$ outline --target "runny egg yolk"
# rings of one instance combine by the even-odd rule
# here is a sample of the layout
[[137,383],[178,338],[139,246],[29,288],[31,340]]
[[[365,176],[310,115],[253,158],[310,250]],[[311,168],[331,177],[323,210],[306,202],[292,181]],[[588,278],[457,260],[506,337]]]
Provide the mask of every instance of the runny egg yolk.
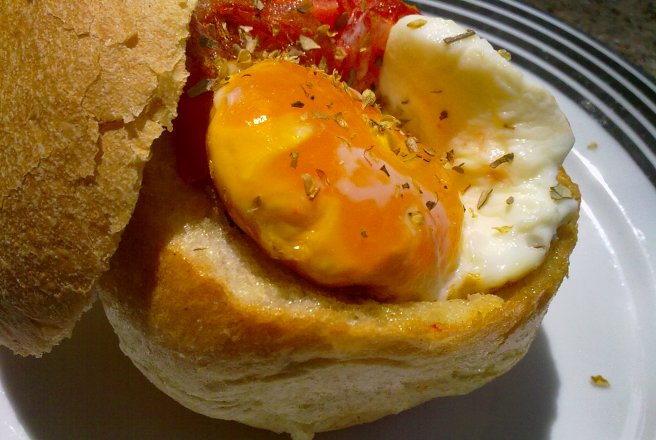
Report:
[[286,61],[266,60],[236,74],[215,95],[207,140],[211,174],[218,192],[233,221],[260,245],[270,256],[283,262],[314,282],[331,287],[360,286],[373,298],[391,301],[433,299],[456,264],[463,209],[447,173],[433,151],[403,134],[393,118],[384,115],[370,102],[370,93],[358,94],[330,75]]

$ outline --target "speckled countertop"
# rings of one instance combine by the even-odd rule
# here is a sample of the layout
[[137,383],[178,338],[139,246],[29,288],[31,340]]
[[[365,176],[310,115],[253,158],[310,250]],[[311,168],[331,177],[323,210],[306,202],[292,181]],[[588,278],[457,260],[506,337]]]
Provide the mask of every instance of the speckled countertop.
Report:
[[602,42],[629,61],[638,66],[645,72],[651,74],[652,78],[656,78],[656,0],[580,0],[576,2],[569,0],[520,0],[525,3],[547,12]]

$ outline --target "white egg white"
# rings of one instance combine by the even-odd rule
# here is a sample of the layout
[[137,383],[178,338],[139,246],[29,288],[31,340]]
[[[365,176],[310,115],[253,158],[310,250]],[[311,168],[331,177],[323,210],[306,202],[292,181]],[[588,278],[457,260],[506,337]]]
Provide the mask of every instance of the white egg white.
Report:
[[[391,30],[382,66],[379,91],[388,111],[405,121],[407,130],[437,151],[452,151],[452,160],[446,167],[459,167],[469,186],[461,195],[465,210],[458,267],[438,299],[468,290],[459,288],[466,282],[476,290],[486,290],[520,278],[536,268],[543,261],[558,227],[576,210],[577,202],[572,199],[553,200],[550,189],[557,185],[558,170],[574,142],[570,126],[554,99],[543,86],[528,81],[519,69],[483,39],[452,21],[422,16],[408,16],[400,20]],[[494,160],[512,155],[512,160],[490,167]]]

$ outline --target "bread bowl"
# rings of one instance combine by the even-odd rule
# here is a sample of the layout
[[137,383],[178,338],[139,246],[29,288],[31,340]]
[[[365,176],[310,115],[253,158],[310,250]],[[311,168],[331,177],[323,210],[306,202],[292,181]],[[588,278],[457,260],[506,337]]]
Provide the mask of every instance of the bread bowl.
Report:
[[[310,438],[312,433],[363,423],[392,414],[438,396],[465,394],[510,369],[526,352],[554,293],[568,270],[568,257],[576,240],[575,218],[561,227],[544,265],[531,275],[496,292],[446,302],[386,304],[340,300],[274,264],[235,228],[202,189],[191,188],[176,179],[169,148],[160,145],[146,171],[140,202],[110,271],[101,282],[103,306],[121,341],[121,348],[154,384],[185,406],[208,416],[238,421],[279,432],[290,432],[295,439]],[[576,191],[563,174],[561,180]]]
[[[169,146],[157,150],[146,171],[140,202],[110,271],[101,279],[102,299],[108,317],[120,337],[122,349],[154,384],[190,409],[213,417],[235,420],[261,428],[290,433],[294,439],[311,438],[314,433],[366,422],[410,407],[437,396],[467,393],[509,369],[525,354],[551,298],[567,272],[567,258],[576,240],[576,212],[566,215],[542,264],[525,276],[489,290],[477,291],[467,284],[454,297],[445,301],[416,300],[378,301],[374,298],[354,294],[351,288],[324,288],[304,279],[262,250],[256,238],[245,233],[224,202],[223,185],[187,186],[176,175]],[[214,107],[236,90],[254,101],[236,75],[233,83],[227,85],[215,96]],[[557,181],[571,192],[573,200],[580,198],[576,187],[561,170]],[[539,97],[537,108],[550,109],[549,98],[529,87],[523,91]],[[280,107],[302,101],[302,96],[293,94],[291,85]],[[256,81],[264,68],[245,70],[243,81]],[[412,63],[413,74],[421,78],[419,63]],[[558,129],[566,123],[555,114]],[[224,136],[221,142],[226,149],[231,140]],[[488,48],[474,47],[472,52],[479,54]],[[382,75],[393,75],[384,65]],[[410,16],[401,26],[418,19]],[[467,77],[467,68],[457,73]],[[452,120],[457,123],[457,107]],[[272,121],[275,117],[261,109]]]
[[[157,140],[139,195],[140,200],[111,265],[98,284],[105,309],[121,340],[121,347],[152,382],[184,405],[209,416],[230,419],[280,432],[288,432],[298,439],[311,437],[313,433],[365,422],[415,405],[436,396],[466,393],[506,371],[525,354],[550,300],[567,271],[567,258],[576,241],[576,212],[565,217],[542,263],[527,275],[487,290],[471,288],[446,301],[381,301],[352,293],[358,289],[318,287],[266,255],[259,246],[232,223],[215,191],[207,186],[190,186],[179,180],[169,135]],[[573,201],[579,198],[576,187],[561,170],[558,182],[568,188]]]

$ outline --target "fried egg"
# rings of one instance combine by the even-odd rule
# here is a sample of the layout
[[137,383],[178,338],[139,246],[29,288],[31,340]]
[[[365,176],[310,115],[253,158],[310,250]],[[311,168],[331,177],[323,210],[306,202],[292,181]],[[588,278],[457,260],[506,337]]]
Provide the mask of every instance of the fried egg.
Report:
[[207,140],[210,171],[215,187],[233,221],[267,253],[314,282],[331,287],[360,286],[375,299],[397,301],[444,299],[493,288],[522,277],[541,263],[558,226],[576,209],[576,202],[563,195],[553,197],[558,169],[574,141],[568,123],[547,91],[526,81],[520,72],[486,42],[451,21],[410,15],[392,26],[381,71],[380,90],[388,116],[378,110],[373,92],[358,93],[334,76],[284,60],[264,60],[234,75],[215,94]]
[[456,264],[463,209],[456,192],[451,189],[450,172],[432,162],[434,154],[421,151],[422,145],[399,130],[398,121],[381,113],[373,104],[373,92],[359,94],[333,76],[283,60],[269,60],[260,62],[236,75],[216,93],[207,140],[211,174],[219,194],[233,220],[267,252],[317,283],[329,286],[363,286],[375,297],[387,300],[434,298]]

